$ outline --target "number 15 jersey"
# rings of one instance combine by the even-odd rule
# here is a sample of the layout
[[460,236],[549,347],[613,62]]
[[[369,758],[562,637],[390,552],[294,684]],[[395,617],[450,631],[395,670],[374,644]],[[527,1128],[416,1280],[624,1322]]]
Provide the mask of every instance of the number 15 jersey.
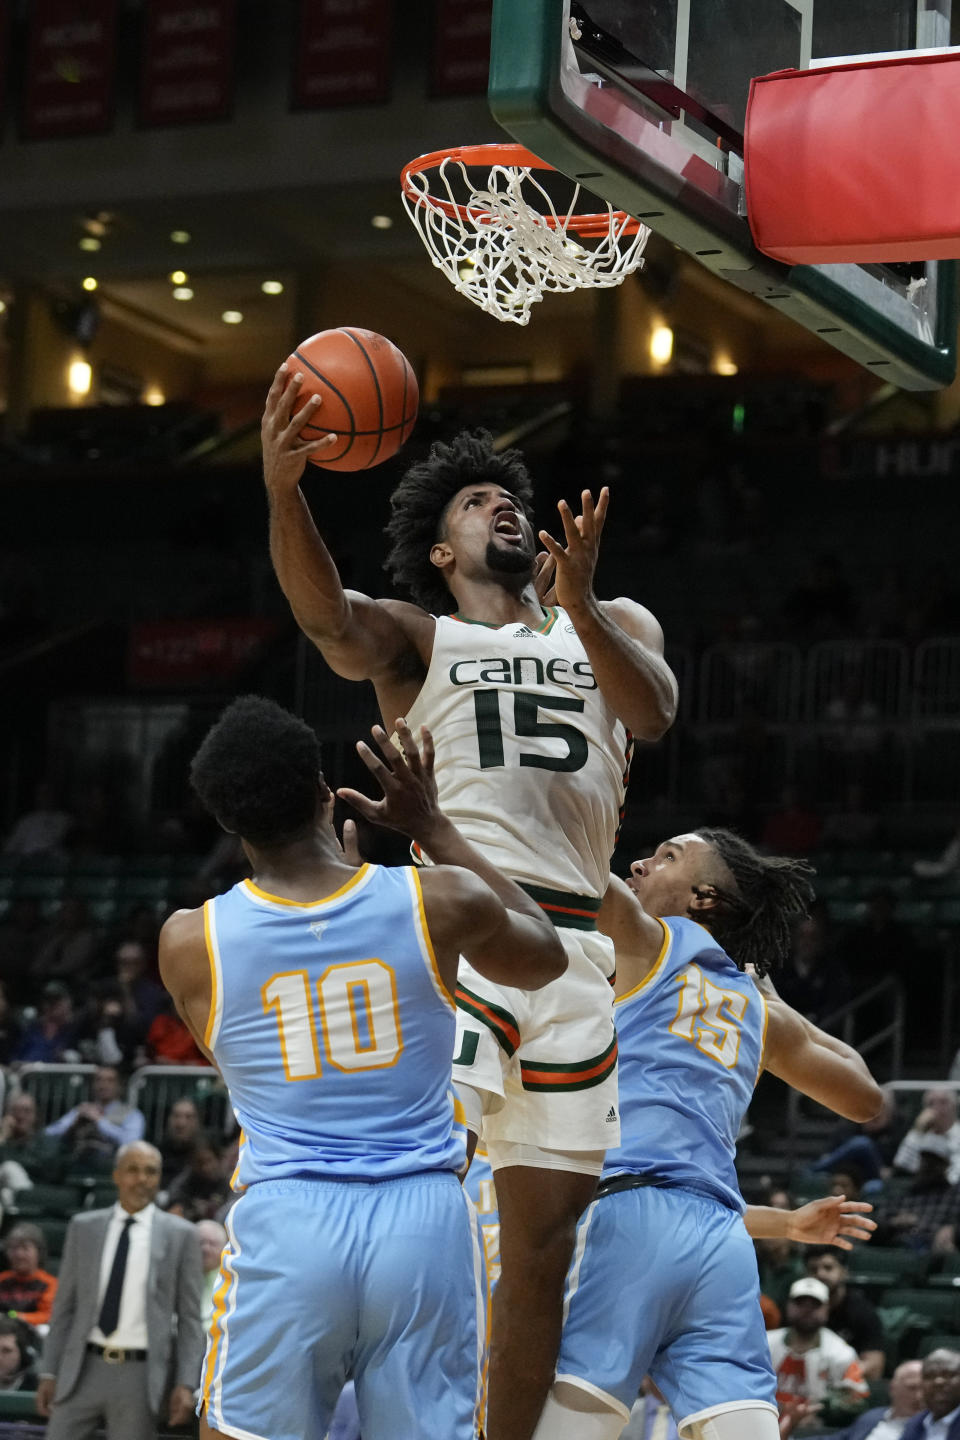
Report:
[[586,900],[585,914],[594,915],[608,882],[609,864],[620,825],[633,739],[602,696],[585,651],[565,610],[550,607],[537,631],[517,622],[497,627],[448,616],[437,617],[432,657],[425,683],[406,718],[414,732],[424,723],[434,735],[440,805],[461,832],[506,874],[523,883],[550,912],[552,888]]

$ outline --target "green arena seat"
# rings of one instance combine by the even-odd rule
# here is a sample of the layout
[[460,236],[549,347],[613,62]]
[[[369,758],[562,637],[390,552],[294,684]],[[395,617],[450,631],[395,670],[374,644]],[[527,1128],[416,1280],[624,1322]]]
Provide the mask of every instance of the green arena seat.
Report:
[[91,1064],[65,1065],[49,1065],[37,1063],[23,1066],[17,1077],[18,1088],[31,1094],[36,1101],[39,1126],[44,1127],[57,1119],[78,1104],[91,1098],[91,1087],[92,1077],[97,1067]]
[[894,1288],[885,1291],[882,1302],[884,1307],[905,1307],[928,1321],[931,1329],[936,1327],[944,1331],[955,1325],[960,1331],[960,1295],[949,1291],[927,1288]]
[[938,1288],[949,1289],[960,1286],[960,1254],[949,1254],[941,1257],[935,1273],[928,1275],[927,1284]]
[[8,1209],[8,1214],[16,1213],[17,1219],[27,1220],[39,1216],[58,1216],[69,1217],[82,1207],[85,1193],[79,1185],[35,1183],[31,1188],[15,1192],[14,1203]]
[[[36,1391],[0,1391],[0,1422],[13,1421],[29,1417],[37,1421],[36,1408]],[[17,1425],[15,1434],[34,1434],[34,1427],[30,1426],[28,1431]]]
[[846,1259],[851,1283],[876,1289],[887,1289],[898,1286],[910,1285],[921,1286],[928,1271],[930,1261],[926,1254],[900,1248],[882,1247],[866,1244],[855,1249]]
[[48,1250],[51,1255],[58,1257],[62,1256],[64,1243],[69,1220],[60,1216],[38,1216],[36,1222],[42,1230],[47,1243]]
[[918,1349],[919,1358],[923,1358],[934,1350],[944,1348],[960,1352],[960,1334],[946,1333],[934,1333],[924,1337]]
[[175,1101],[182,1098],[194,1099],[200,1114],[202,1125],[213,1136],[222,1136],[228,1131],[231,1114],[229,1097],[217,1072],[208,1067],[158,1067],[145,1067],[135,1073],[129,1088],[128,1100],[142,1111],[145,1117],[145,1138],[156,1144],[161,1139],[169,1110]]

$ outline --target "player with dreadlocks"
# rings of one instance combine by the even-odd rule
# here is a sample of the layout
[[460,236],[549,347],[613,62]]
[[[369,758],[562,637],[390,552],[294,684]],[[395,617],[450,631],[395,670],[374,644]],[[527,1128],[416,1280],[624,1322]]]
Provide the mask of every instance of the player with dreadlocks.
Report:
[[[760,1306],[758,1272],[734,1168],[736,1138],[760,1071],[766,1069],[810,1097],[857,1123],[871,1119],[881,1108],[882,1094],[857,1052],[821,1031],[781,1001],[765,976],[788,954],[792,929],[813,899],[810,867],[802,860],[764,856],[728,829],[703,829],[661,843],[651,858],[634,862],[627,883],[612,878],[600,915],[600,927],[614,940],[617,961],[616,1016],[620,1057],[621,1146],[608,1152],[597,1198],[582,1218],[567,1284],[565,1320],[555,1380],[534,1440],[614,1440],[624,1427],[644,1376],[650,1374],[669,1402],[683,1440],[779,1440],[775,1384]],[[753,1235],[814,1239],[815,1234],[791,1234],[789,1212],[749,1209],[747,1223]],[[849,1207],[846,1234],[860,1235],[871,1227]]]
[[345,590],[298,487],[306,453],[321,448],[298,438],[317,402],[292,415],[300,384],[282,368],[268,395],[262,430],[274,568],[298,622],[337,674],[373,682],[388,733],[402,715],[414,730],[426,724],[436,738],[436,776],[443,810],[492,864],[526,888],[557,926],[569,961],[563,981],[546,986],[535,1001],[512,986],[494,985],[463,963],[458,984],[458,1035],[454,1075],[471,1128],[482,1131],[494,1169],[500,1209],[502,1269],[493,1311],[487,1440],[529,1440],[553,1377],[561,1324],[563,1282],[579,1217],[594,1194],[605,1150],[619,1138],[612,994],[613,948],[595,927],[618,828],[632,740],[658,740],[675,718],[676,683],[663,658],[663,633],[652,613],[630,599],[598,602],[592,584],[609,492],[582,492],[580,516],[560,501],[564,543],[539,533],[556,566],[556,605],[541,605],[535,585],[537,546],[531,520],[532,483],[518,451],[497,452],[489,433],[462,433],[411,467],[392,496],[387,570],[416,603],[377,599]]

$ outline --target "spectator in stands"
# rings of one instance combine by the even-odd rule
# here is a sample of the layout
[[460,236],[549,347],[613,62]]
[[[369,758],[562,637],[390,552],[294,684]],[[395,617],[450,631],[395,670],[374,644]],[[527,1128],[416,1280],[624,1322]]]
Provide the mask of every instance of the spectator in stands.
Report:
[[22,1033],[20,1024],[9,1002],[5,984],[0,980],[0,1066],[9,1065]]
[[783,605],[784,618],[800,639],[813,640],[828,637],[847,630],[853,621],[856,609],[852,587],[844,574],[839,559],[834,555],[822,554],[815,559],[804,577],[787,596]]
[[779,807],[768,818],[763,828],[761,842],[764,847],[773,853],[805,856],[817,848],[823,824],[818,814],[803,803],[796,787],[788,783],[781,791]]
[[924,1093],[920,1112],[895,1153],[893,1164],[896,1170],[909,1174],[917,1174],[920,1169],[921,1142],[926,1135],[942,1136],[947,1143],[949,1160],[948,1177],[951,1184],[960,1182],[960,1124],[957,1117],[957,1100],[955,1091],[933,1087]]
[[212,1219],[202,1219],[195,1222],[195,1227],[200,1243],[204,1277],[202,1308],[202,1318],[205,1331],[209,1328],[214,1306],[214,1294],[220,1274],[221,1257],[228,1238],[225,1226]]
[[149,1027],[145,1040],[146,1062],[152,1064],[179,1065],[208,1065],[208,1061],[201,1053],[189,1032],[175,1013],[172,1000],[166,995],[161,1009]]
[[39,1015],[24,1031],[13,1052],[13,1063],[66,1063],[80,1058],[76,1049],[76,1026],[70,992],[60,981],[49,981],[43,989]]
[[0,923],[0,979],[15,1004],[34,1003],[35,997],[30,991],[32,960],[44,931],[44,926],[39,901],[35,897],[17,896],[12,902],[6,915]]
[[202,1219],[215,1217],[230,1197],[229,1176],[225,1175],[222,1152],[207,1138],[196,1145],[186,1167],[171,1182],[166,1209],[171,1213],[180,1215],[192,1222]]
[[869,1381],[880,1379],[884,1373],[886,1341],[881,1320],[874,1306],[860,1288],[848,1286],[849,1272],[841,1251],[833,1247],[810,1247],[805,1254],[807,1272],[826,1285],[829,1292],[829,1306],[828,1321],[830,1328],[857,1351],[863,1377]]
[[162,1007],[163,995],[162,987],[148,973],[149,956],[147,946],[140,940],[122,940],[113,956],[117,984],[119,989],[124,1019],[129,1025],[139,1027],[145,1035],[151,1023]]
[[89,916],[86,901],[79,896],[67,896],[62,900],[55,918],[38,945],[33,962],[33,975],[35,979],[45,981],[53,979],[68,982],[89,976],[91,964],[99,939],[99,933]]
[[160,1147],[162,1158],[162,1188],[166,1190],[174,1178],[188,1166],[194,1151],[200,1143],[206,1143],[206,1137],[202,1129],[200,1113],[195,1102],[187,1096],[175,1101],[170,1109]]
[[855,1201],[860,1201],[863,1188],[863,1177],[857,1166],[849,1163],[844,1169],[835,1171],[831,1176],[829,1194],[833,1196],[842,1197]]
[[38,1385],[38,1375],[34,1365],[34,1358],[23,1341],[21,1329],[15,1321],[5,1316],[0,1316],[0,1393],[15,1391],[36,1392]]
[[38,1129],[36,1100],[30,1092],[16,1092],[8,1099],[0,1126],[0,1186],[15,1189],[28,1188],[32,1181],[55,1181],[61,1170],[57,1144]]
[[901,1440],[960,1440],[960,1355],[957,1351],[941,1348],[930,1353],[922,1362],[922,1387],[925,1410],[911,1419],[902,1432]]
[[840,1432],[834,1432],[833,1440],[901,1440],[908,1421],[923,1409],[922,1366],[920,1360],[908,1360],[898,1366],[890,1380],[888,1407],[880,1406],[868,1410]]
[[[896,897],[891,889],[881,885],[867,896],[863,919],[844,935],[842,947],[843,962],[858,985],[869,986],[888,975],[900,978],[909,989],[917,957],[917,946],[909,929],[896,919]],[[878,1010],[878,1019],[883,1012]]]
[[49,782],[43,781],[36,788],[33,808],[21,816],[15,823],[3,847],[3,854],[26,857],[49,856],[63,856],[66,852],[66,843],[74,824],[74,818],[58,804],[54,788]]
[[813,1168],[818,1171],[830,1171],[855,1165],[866,1181],[874,1181],[890,1175],[896,1153],[904,1136],[905,1124],[897,1109],[893,1093],[884,1089],[882,1109],[874,1119],[859,1125],[844,1121],[839,1123],[832,1135],[832,1148],[818,1160]]
[[112,1150],[142,1138],[145,1127],[145,1118],[141,1111],[122,1098],[120,1072],[115,1066],[103,1065],[95,1072],[92,1083],[92,1099],[73,1108],[59,1119],[46,1127],[46,1134],[58,1137],[65,1137],[78,1125],[91,1126],[105,1146]]
[[825,902],[818,900],[813,903],[807,916],[795,926],[789,960],[778,979],[778,989],[784,1001],[812,1020],[821,1023],[849,999],[849,988],[843,968],[836,964],[829,914]]
[[828,1424],[845,1415],[848,1419],[862,1408],[869,1391],[855,1350],[828,1327],[829,1291],[824,1283],[813,1277],[806,1277],[793,1282],[787,1304],[787,1327],[767,1333],[772,1362],[776,1375],[778,1405],[788,1407],[797,1400],[821,1405]]
[[17,1317],[33,1326],[48,1325],[57,1288],[57,1279],[43,1268],[46,1263],[46,1243],[42,1230],[36,1224],[20,1223],[14,1227],[4,1239],[3,1246],[9,1268],[0,1272],[0,1313]]
[[124,1005],[123,993],[115,980],[103,983],[86,1008],[80,1019],[78,1027],[78,1047],[85,1062],[117,1067],[129,1072],[144,1059],[145,1028],[141,1021],[129,1017]]
[[880,1244],[900,1244],[916,1250],[947,1254],[956,1248],[957,1227],[960,1222],[960,1187],[949,1184],[948,1174],[952,1151],[945,1135],[928,1131],[917,1142],[919,1169],[915,1180],[900,1198],[882,1199],[876,1207],[877,1237]]

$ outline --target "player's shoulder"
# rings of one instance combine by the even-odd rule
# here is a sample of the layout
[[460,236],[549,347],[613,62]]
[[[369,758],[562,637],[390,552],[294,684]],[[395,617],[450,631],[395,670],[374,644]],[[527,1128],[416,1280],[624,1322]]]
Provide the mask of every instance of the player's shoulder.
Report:
[[168,946],[178,946],[198,936],[202,937],[204,932],[204,906],[193,908],[183,908],[172,912],[163,923],[160,930],[160,939]]
[[377,598],[374,603],[389,615],[412,638],[427,633],[432,634],[436,627],[436,617],[414,603],[390,597]]
[[658,620],[648,608],[628,597],[621,596],[613,599],[600,602],[602,610],[631,636],[652,647],[662,650],[664,641],[663,630]]
[[491,890],[479,876],[459,866],[451,865],[438,865],[422,869],[419,874],[425,904],[429,906],[454,905],[457,909],[488,906],[494,898]]

